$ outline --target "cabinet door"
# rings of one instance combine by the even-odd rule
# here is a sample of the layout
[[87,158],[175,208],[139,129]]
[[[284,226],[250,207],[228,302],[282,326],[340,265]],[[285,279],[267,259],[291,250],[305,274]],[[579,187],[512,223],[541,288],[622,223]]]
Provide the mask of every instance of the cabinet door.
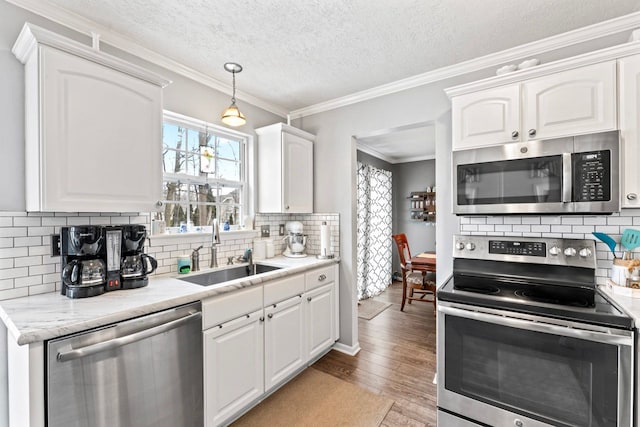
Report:
[[40,179],[40,207],[33,210],[53,211],[150,212],[161,198],[162,187],[161,150],[162,103],[160,87],[110,68],[53,48],[42,47],[40,76],[41,90],[40,116],[42,129],[39,151],[41,172]]
[[265,308],[265,388],[267,392],[285,380],[303,366],[306,361],[304,357],[305,345],[304,322],[302,299],[297,296],[280,303]]
[[520,140],[519,129],[519,122],[520,100],[519,85],[516,84],[459,96],[452,98],[453,150],[457,150],[491,145]]
[[619,74],[620,82],[619,95],[621,150],[622,172],[621,176],[622,184],[621,198],[622,206],[631,208],[640,206],[640,167],[637,166],[640,159],[640,54],[632,57],[624,58],[619,61]]
[[283,132],[282,136],[283,148],[283,212],[288,213],[313,213],[313,142],[298,136]]
[[523,82],[523,126],[522,130],[524,139],[542,139],[616,129],[616,61],[611,61],[545,76]]
[[262,395],[264,391],[264,351],[262,309],[250,314],[207,330],[203,333],[204,341],[204,373],[205,377],[204,386],[205,418],[207,426],[218,426],[225,422]]
[[335,300],[334,296],[335,288],[335,283],[330,283],[305,294],[305,298],[307,303],[306,311],[307,337],[307,359],[312,360],[319,356],[335,343]]

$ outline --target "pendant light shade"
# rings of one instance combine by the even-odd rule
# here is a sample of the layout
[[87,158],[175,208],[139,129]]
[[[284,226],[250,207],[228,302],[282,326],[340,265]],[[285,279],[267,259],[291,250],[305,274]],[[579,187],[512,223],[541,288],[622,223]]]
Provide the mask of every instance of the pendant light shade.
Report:
[[223,123],[234,127],[241,126],[246,124],[246,120],[245,116],[241,113],[236,104],[235,93],[235,74],[242,71],[242,66],[236,63],[225,63],[224,66],[225,70],[232,73],[233,77],[233,92],[231,101],[231,105],[223,111],[221,118]]

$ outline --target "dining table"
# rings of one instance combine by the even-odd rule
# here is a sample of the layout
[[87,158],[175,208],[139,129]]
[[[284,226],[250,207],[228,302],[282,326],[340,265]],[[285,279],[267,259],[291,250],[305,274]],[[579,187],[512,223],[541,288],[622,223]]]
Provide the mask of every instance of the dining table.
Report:
[[411,270],[416,271],[420,271],[424,273],[429,272],[436,272],[436,252],[422,252],[411,258],[410,258],[409,262],[411,265]]

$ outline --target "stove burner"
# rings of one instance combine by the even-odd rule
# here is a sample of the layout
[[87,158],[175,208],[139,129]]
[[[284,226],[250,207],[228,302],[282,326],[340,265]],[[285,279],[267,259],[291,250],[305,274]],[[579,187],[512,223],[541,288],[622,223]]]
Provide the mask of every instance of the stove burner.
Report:
[[467,286],[461,285],[463,286],[456,285],[453,289],[469,292],[479,293],[489,295],[493,295],[497,294],[501,291],[498,287],[489,285],[481,287],[477,287]]
[[577,297],[573,298],[569,300],[563,300],[559,299],[547,294],[533,290],[516,290],[514,293],[517,297],[525,299],[536,302],[543,303],[551,304],[572,306],[577,307],[590,307],[591,305],[587,300]]

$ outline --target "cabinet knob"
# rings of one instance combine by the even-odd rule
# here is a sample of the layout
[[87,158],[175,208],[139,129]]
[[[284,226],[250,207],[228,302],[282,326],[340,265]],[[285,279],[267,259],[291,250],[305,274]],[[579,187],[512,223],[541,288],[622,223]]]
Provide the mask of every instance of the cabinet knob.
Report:
[[272,315],[274,314],[270,313],[266,316],[270,319],[274,316]]
[[264,316],[262,316],[258,319],[262,322],[264,322],[265,318],[264,320]]
[[630,193],[626,195],[626,198],[629,200],[636,200],[637,198],[637,194],[635,193]]
[[326,275],[322,274],[318,277],[318,281],[323,281],[327,278]]
[[519,132],[517,131],[513,131],[511,135],[513,139],[514,137],[514,139],[517,138],[518,138],[519,134]]
[[528,131],[528,135],[532,137],[536,135],[536,129],[531,129]]
[[307,297],[307,301],[310,301],[308,302],[312,301],[312,297]]
[[156,203],[156,207],[162,207],[164,205],[163,201],[157,201]]
[[288,205],[284,208],[287,210],[291,209],[290,208],[290,206]]

